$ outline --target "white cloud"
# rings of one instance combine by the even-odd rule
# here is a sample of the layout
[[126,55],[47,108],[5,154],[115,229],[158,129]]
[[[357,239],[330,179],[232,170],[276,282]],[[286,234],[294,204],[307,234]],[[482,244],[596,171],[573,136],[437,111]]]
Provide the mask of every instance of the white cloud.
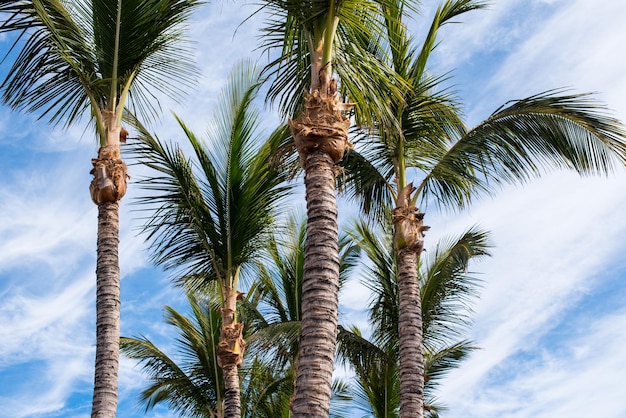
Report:
[[[484,273],[485,287],[477,307],[474,337],[483,349],[447,380],[441,398],[453,407],[450,416],[503,417],[624,417],[620,376],[626,365],[621,348],[626,344],[626,316],[623,310],[606,313],[556,344],[548,334],[567,320],[566,313],[588,296],[603,279],[605,267],[621,260],[626,222],[621,210],[626,204],[623,174],[614,179],[580,180],[569,174],[559,174],[521,188],[506,188],[497,200],[480,200],[469,213],[458,216],[426,216],[432,228],[426,239],[433,244],[441,234],[458,233],[476,222],[493,231],[494,257],[473,268]],[[40,415],[69,416],[66,400],[92,383],[93,337],[96,210],[88,195],[90,160],[95,154],[94,141],[78,127],[67,134],[4,111],[0,112],[0,129],[9,133],[0,137],[3,183],[0,187],[0,304],[0,378],[9,378],[9,368],[23,366],[24,385],[0,400],[7,417]],[[601,97],[626,120],[626,108],[623,48],[625,32],[621,29],[625,6],[618,2],[501,0],[488,11],[473,12],[463,25],[448,25],[442,33],[443,42],[437,50],[437,65],[446,71],[455,68],[460,81],[471,85],[470,120],[483,118],[503,101],[554,87],[571,86],[580,91],[602,91]],[[180,130],[166,113],[173,108],[200,135],[204,130],[219,91],[233,65],[241,56],[256,55],[255,21],[245,23],[233,40],[232,33],[249,11],[213,4],[204,6],[191,31],[200,44],[197,52],[204,78],[182,106],[168,100],[161,103],[166,116],[157,133],[163,139],[180,137]],[[129,204],[136,192],[133,184],[121,207],[121,257],[123,286],[142,288],[123,295],[122,328],[132,335],[142,332],[157,337],[171,332],[161,321],[161,305],[181,301],[178,292],[167,285],[159,272],[155,281],[139,275],[147,264],[142,238],[136,236],[138,222]],[[122,361],[120,383],[121,402],[120,417],[138,413],[131,392],[137,388],[138,374],[128,361]],[[348,306],[365,305],[363,288],[352,283],[341,294]],[[6,155],[19,152],[17,144],[33,152],[16,166]],[[342,319],[364,325],[365,320],[349,310]],[[502,55],[507,55],[503,66],[497,65]],[[148,330],[136,327],[150,322]]]
[[[569,334],[577,325],[571,313],[605,281],[610,271],[624,267],[620,259],[625,247],[626,220],[621,209],[626,205],[626,194],[623,187],[626,177],[622,170],[615,178],[579,180],[568,174],[553,175],[519,189],[508,189],[496,199],[479,203],[467,217],[448,223],[447,227],[458,227],[464,222],[478,222],[492,231],[496,246],[493,259],[479,266],[486,280],[481,300],[477,306],[474,337],[482,348],[460,369],[454,372],[444,385],[442,398],[451,405],[450,416],[462,415],[469,417],[583,417],[592,416],[621,417],[625,413],[612,386],[620,387],[616,370],[623,370],[624,357],[616,349],[623,341],[622,330],[626,325],[623,313],[608,314],[592,325],[581,325],[580,334]],[[533,21],[535,29],[511,52],[488,84],[477,109],[493,108],[508,98],[517,98],[553,87],[570,86],[579,91],[602,91],[601,96],[623,121],[626,115],[626,101],[620,93],[626,87],[618,69],[624,67],[622,57],[615,53],[623,44],[624,31],[619,30],[626,6],[615,2],[556,1],[549,14],[525,13],[520,18]],[[556,328],[566,338],[569,351],[558,345],[549,333]],[[497,25],[496,32],[507,26]]]

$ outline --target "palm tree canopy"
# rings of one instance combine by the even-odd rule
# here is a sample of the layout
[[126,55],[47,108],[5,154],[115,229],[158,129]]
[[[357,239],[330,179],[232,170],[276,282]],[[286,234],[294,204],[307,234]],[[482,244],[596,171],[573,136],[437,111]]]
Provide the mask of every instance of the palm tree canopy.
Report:
[[117,2],[105,0],[77,0],[69,1],[53,0],[11,1],[5,0],[0,3],[0,13],[3,17],[0,32],[14,34],[15,42],[6,55],[17,55],[2,85],[4,101],[12,107],[32,112],[38,112],[53,123],[63,121],[68,125],[75,121],[90,107],[98,123],[98,129],[103,136],[100,111],[106,109],[115,112],[119,124],[127,95],[131,110],[145,117],[154,116],[158,107],[151,100],[158,90],[176,97],[176,88],[190,83],[195,77],[195,68],[190,59],[189,49],[180,43],[184,38],[184,24],[200,0],[126,0]]
[[145,404],[146,413],[160,403],[167,403],[171,409],[185,416],[202,418],[217,417],[224,391],[221,375],[221,371],[216,362],[216,348],[219,341],[219,324],[220,314],[216,305],[202,301],[189,292],[188,299],[191,309],[192,317],[181,314],[169,306],[165,306],[165,322],[175,327],[178,333],[177,344],[177,357],[175,361],[145,337],[133,338],[122,337],[120,344],[120,351],[129,358],[137,360],[143,367],[148,376],[149,383],[140,395],[140,401]]
[[268,100],[278,103],[279,109],[288,116],[296,115],[301,109],[303,94],[314,86],[322,70],[333,73],[340,83],[342,93],[354,107],[357,123],[373,123],[371,115],[376,114],[381,118],[389,120],[387,101],[390,95],[400,97],[404,85],[389,66],[377,59],[372,53],[373,49],[383,49],[382,45],[377,47],[378,43],[384,42],[384,5],[389,1],[324,0],[307,1],[291,0],[266,0],[261,10],[268,14],[267,25],[263,28],[262,47],[277,57],[264,69],[272,80],[268,94]]
[[388,34],[395,39],[389,45],[396,45],[391,54],[379,54],[381,60],[391,56],[393,65],[410,87],[405,93],[403,101],[391,102],[402,132],[382,125],[378,132],[355,143],[357,149],[349,150],[342,164],[347,171],[343,179],[351,197],[360,199],[363,210],[381,215],[378,203],[382,201],[393,207],[395,196],[394,177],[402,189],[406,184],[406,168],[415,168],[416,201],[435,204],[440,207],[464,207],[478,194],[495,192],[502,183],[524,182],[533,177],[554,169],[573,169],[582,175],[610,173],[616,166],[626,163],[626,130],[592,94],[572,94],[564,90],[553,90],[506,103],[473,129],[467,128],[463,122],[458,98],[442,85],[447,77],[431,75],[426,70],[426,62],[437,43],[436,38],[442,26],[463,13],[485,7],[485,2],[466,0],[447,0],[437,11],[421,49],[412,48],[411,39],[401,25],[387,25]]
[[159,173],[141,181],[142,187],[151,193],[139,202],[155,211],[144,227],[153,249],[153,260],[167,269],[174,269],[197,285],[217,278],[223,283],[237,275],[240,267],[252,264],[251,256],[259,253],[282,200],[291,188],[283,182],[287,175],[272,164],[274,155],[283,138],[285,130],[281,128],[276,131],[259,147],[260,137],[255,131],[258,124],[258,115],[251,105],[258,89],[258,74],[252,66],[243,63],[233,73],[216,112],[216,119],[210,127],[208,142],[203,142],[179,120],[181,126],[194,152],[194,159],[188,159],[177,145],[163,144],[144,131],[135,150],[142,162]]

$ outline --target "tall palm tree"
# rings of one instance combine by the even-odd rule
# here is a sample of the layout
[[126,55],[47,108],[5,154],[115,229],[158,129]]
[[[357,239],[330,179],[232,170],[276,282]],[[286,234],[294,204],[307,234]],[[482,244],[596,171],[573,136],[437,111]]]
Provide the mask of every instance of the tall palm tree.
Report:
[[[361,153],[351,150],[344,159],[347,174],[344,179],[352,186],[352,194],[364,196],[361,207],[367,212],[383,212],[375,208],[393,208],[394,246],[398,259],[400,368],[401,390],[400,416],[423,417],[423,395],[422,310],[417,268],[424,243],[424,232],[429,228],[423,224],[424,213],[418,211],[418,200],[422,207],[428,202],[443,207],[464,207],[478,194],[495,192],[503,182],[523,182],[549,169],[562,168],[572,169],[582,174],[609,173],[616,163],[623,164],[626,160],[626,132],[621,124],[609,115],[605,108],[588,95],[567,94],[563,91],[551,91],[507,103],[474,128],[467,129],[460,118],[456,99],[441,86],[444,78],[430,75],[426,70],[426,64],[436,44],[440,28],[463,13],[484,7],[484,2],[469,0],[445,0],[437,10],[421,48],[415,48],[402,22],[405,11],[401,3],[388,8],[387,15],[397,16],[387,21],[389,52],[383,56],[405,80],[410,87],[402,101],[390,99],[390,106],[396,117],[397,125],[389,127],[381,121],[378,132],[370,138],[369,150],[363,145]],[[408,168],[414,169],[420,181],[415,185],[407,181]]]
[[211,282],[218,283],[222,317],[220,339],[217,349],[217,361],[223,371],[225,390],[224,417],[240,417],[240,396],[238,368],[242,364],[245,343],[242,337],[243,324],[238,320],[236,306],[242,295],[238,290],[240,281],[250,273],[256,258],[260,254],[272,225],[272,221],[290,187],[284,183],[287,174],[273,165],[273,158],[285,134],[285,128],[280,128],[259,146],[260,137],[255,131],[259,123],[258,114],[252,105],[259,87],[258,71],[251,64],[243,63],[234,70],[228,84],[222,93],[220,105],[216,109],[215,121],[210,126],[208,143],[201,141],[179,120],[181,126],[194,152],[194,160],[187,159],[178,146],[162,144],[143,130],[136,150],[139,160],[159,173],[142,181],[143,188],[151,192],[139,201],[153,211],[145,227],[155,262],[179,273],[185,286],[193,290],[201,289]]
[[[370,228],[365,222],[357,222],[350,231],[350,235],[365,253],[371,263],[364,273],[364,284],[373,292],[369,308],[369,322],[371,326],[371,338],[365,338],[358,329],[340,327],[339,340],[339,352],[342,359],[349,362],[356,372],[357,404],[379,418],[399,417],[400,393],[400,383],[398,366],[399,346],[398,324],[399,318],[399,295],[397,277],[397,261],[393,249],[392,236]],[[458,367],[460,363],[473,349],[472,343],[464,338],[470,322],[470,305],[477,292],[477,280],[468,269],[469,262],[488,255],[487,233],[473,227],[455,239],[443,240],[437,245],[426,263],[421,264],[418,272],[421,291],[422,316],[424,332],[426,415],[435,418],[439,409],[434,393],[437,384],[450,369]]]
[[339,93],[353,101],[357,120],[371,120],[372,111],[383,118],[387,109],[385,103],[389,94],[397,94],[398,88],[393,72],[374,60],[357,38],[376,39],[382,31],[379,2],[374,0],[324,0],[320,1],[266,0],[264,6],[270,17],[263,40],[265,48],[280,50],[280,57],[267,66],[267,72],[274,77],[268,96],[270,100],[277,100],[282,111],[291,117],[289,125],[304,171],[307,207],[307,239],[302,292],[302,330],[293,413],[295,417],[304,416],[328,417],[337,327],[339,273],[337,207],[335,192],[335,166],[350,145],[348,138],[349,118],[344,114],[354,106],[342,100]]
[[114,417],[117,405],[117,386],[120,302],[119,287],[120,277],[118,256],[119,202],[126,192],[127,167],[120,157],[120,141],[124,142],[127,131],[120,126],[127,105],[144,117],[154,116],[156,108],[149,100],[155,89],[172,94],[177,93],[173,86],[181,86],[181,80],[193,79],[194,71],[185,47],[181,45],[184,24],[199,0],[68,0],[2,0],[0,4],[0,33],[9,33],[16,39],[4,60],[12,63],[2,84],[2,100],[13,108],[38,113],[53,123],[63,122],[67,127],[87,114],[93,122],[100,146],[97,158],[92,160],[94,178],[90,186],[91,198],[98,207],[96,310],[97,317],[95,375],[92,417]]

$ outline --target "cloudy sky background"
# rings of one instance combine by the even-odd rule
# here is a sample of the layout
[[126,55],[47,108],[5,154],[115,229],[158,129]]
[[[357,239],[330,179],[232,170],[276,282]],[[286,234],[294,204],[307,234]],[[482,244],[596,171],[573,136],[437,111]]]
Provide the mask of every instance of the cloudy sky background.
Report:
[[[626,263],[624,259],[626,228],[626,173],[621,169],[612,178],[580,178],[571,173],[556,173],[524,186],[505,187],[496,198],[484,198],[463,214],[427,214],[429,243],[477,224],[492,232],[493,257],[473,266],[485,283],[476,306],[472,337],[482,349],[449,377],[441,390],[441,399],[450,406],[448,417],[512,418],[583,417],[619,418],[626,416],[626,388],[622,383],[626,368]],[[32,116],[16,114],[0,106],[0,351],[0,417],[86,417],[90,412],[95,334],[95,244],[97,211],[88,196],[90,161],[97,149],[91,133],[82,127],[54,131]],[[465,103],[468,124],[476,124],[507,100],[516,99],[553,88],[568,87],[578,92],[593,92],[614,111],[617,117],[626,122],[625,29],[626,3],[618,1],[564,0],[495,0],[490,10],[467,15],[463,24],[446,26],[432,63],[439,72],[453,70],[453,83]],[[195,18],[191,36],[198,40],[197,58],[204,75],[197,90],[182,103],[164,102],[165,119],[155,129],[161,138],[175,138],[180,135],[169,112],[174,110],[197,132],[203,132],[219,90],[235,62],[246,56],[257,58],[254,19],[233,32],[253,9],[226,3],[204,6]],[[168,327],[161,322],[163,304],[184,307],[180,293],[170,285],[168,277],[149,265],[143,241],[136,233],[141,224],[131,205],[135,192],[132,185],[121,206],[122,335],[143,334],[167,346]],[[136,396],[142,385],[140,370],[127,360],[121,361],[119,417],[144,417]],[[342,322],[363,323],[364,317],[356,314],[366,297],[356,278],[342,294]],[[429,20],[417,17],[411,26],[421,31]],[[161,407],[148,416],[173,417]]]

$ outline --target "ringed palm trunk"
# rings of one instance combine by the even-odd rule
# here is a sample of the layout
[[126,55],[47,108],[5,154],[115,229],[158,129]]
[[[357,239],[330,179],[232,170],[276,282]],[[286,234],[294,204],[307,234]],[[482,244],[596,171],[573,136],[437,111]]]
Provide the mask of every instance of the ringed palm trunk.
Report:
[[302,329],[292,412],[294,417],[328,417],[329,413],[337,329],[339,276],[337,205],[335,191],[335,175],[334,166],[342,157],[347,146],[349,121],[342,114],[343,104],[339,102],[335,81],[323,74],[311,93],[306,95],[304,112],[295,120],[290,121],[290,127],[304,168],[307,209],[307,230],[302,288]]
[[94,177],[90,186],[90,193],[93,201],[98,207],[97,257],[96,276],[96,350],[93,402],[92,400],[92,418],[116,418],[120,328],[120,275],[118,250],[119,246],[119,202],[126,192],[127,167],[120,157],[119,138],[123,128],[110,129],[109,143],[98,150],[98,158],[92,160]]
[[224,305],[221,309],[222,315],[222,322],[220,334],[220,341],[217,348],[217,357],[218,365],[223,369],[223,375],[225,392],[224,401],[224,418],[239,418],[241,415],[241,401],[238,370],[243,361],[245,342],[242,337],[243,324],[237,322],[236,317],[236,301],[241,299],[242,294],[230,287],[224,287]]
[[416,190],[411,183],[399,191],[396,206],[393,212],[394,240],[394,248],[398,261],[399,329],[400,416],[402,418],[422,418],[424,409],[424,365],[422,315],[420,290],[417,272],[418,261],[424,245],[424,232],[430,228],[423,225],[423,214],[419,212],[417,208],[411,204],[411,194]]

